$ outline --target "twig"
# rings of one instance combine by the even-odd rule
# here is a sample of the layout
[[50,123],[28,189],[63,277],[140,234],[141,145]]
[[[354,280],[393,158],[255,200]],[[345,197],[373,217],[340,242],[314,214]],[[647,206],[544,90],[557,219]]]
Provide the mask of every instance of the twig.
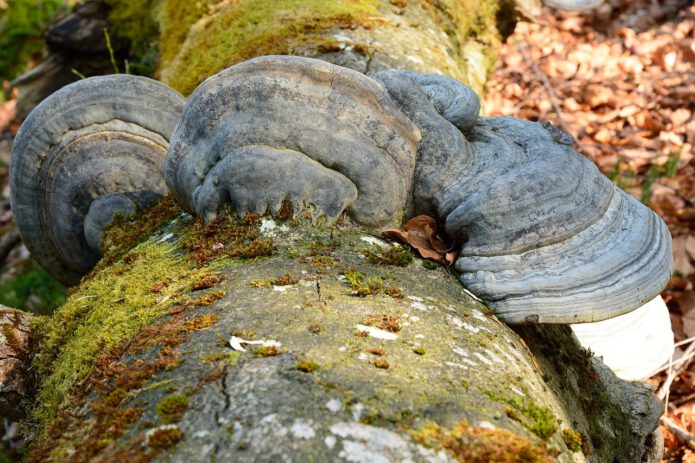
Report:
[[691,343],[691,342],[695,341],[695,336],[692,337],[688,338],[687,338],[676,343],[675,343],[674,347],[678,347],[682,345]]
[[695,391],[687,396],[683,397],[680,397],[676,400],[672,402],[676,407],[679,407],[689,402],[694,399],[695,399]]
[[[668,366],[669,372],[666,379],[658,391],[657,395],[661,400],[665,400],[666,407],[668,405],[669,391],[672,383],[678,375],[688,367],[690,361],[695,355],[695,341],[688,346],[688,347],[681,357],[675,362],[671,359]],[[674,368],[677,364],[679,368]]]
[[691,450],[695,450],[695,436],[694,436],[679,426],[672,420],[666,416],[662,416],[660,422],[682,442],[688,446]]
[[687,356],[687,359],[685,354],[680,357],[674,361],[670,361],[653,371],[650,375],[645,377],[651,377],[666,370],[668,370],[670,366],[674,366],[679,365],[695,357],[695,351]]
[[107,48],[108,49],[111,63],[115,72],[115,74],[119,74],[121,72],[120,71],[116,62],[115,57],[114,51],[112,46],[110,36],[107,28],[105,26],[103,29]]
[[86,76],[74,68],[71,68],[70,71],[80,79],[85,79],[86,77]]

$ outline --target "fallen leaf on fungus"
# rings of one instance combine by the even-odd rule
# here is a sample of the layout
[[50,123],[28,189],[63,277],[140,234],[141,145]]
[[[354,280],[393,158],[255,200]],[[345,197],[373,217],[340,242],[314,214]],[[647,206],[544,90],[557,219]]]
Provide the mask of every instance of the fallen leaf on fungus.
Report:
[[452,252],[454,245],[448,242],[437,233],[437,225],[435,219],[426,215],[420,215],[411,219],[400,229],[393,228],[382,231],[382,237],[409,244],[418,252],[421,257],[437,261],[450,266],[456,259],[458,252]]

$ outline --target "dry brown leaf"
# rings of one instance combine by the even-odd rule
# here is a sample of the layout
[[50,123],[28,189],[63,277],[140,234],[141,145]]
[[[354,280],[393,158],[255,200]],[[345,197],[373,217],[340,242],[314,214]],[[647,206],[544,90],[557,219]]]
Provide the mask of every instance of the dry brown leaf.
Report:
[[388,229],[381,232],[383,237],[399,241],[408,244],[418,251],[421,257],[438,261],[450,265],[454,261],[456,253],[450,253],[453,246],[440,237],[437,232],[437,225],[435,219],[426,215],[421,215],[411,219],[400,229]]
[[685,241],[685,247],[686,251],[690,257],[691,259],[695,259],[695,236],[691,235],[688,235]]
[[682,329],[686,337],[690,337],[695,336],[695,291],[691,290],[686,290],[678,300],[678,305],[682,315]]
[[691,265],[689,256],[686,250],[686,236],[678,236],[673,238],[672,242],[673,248],[674,266],[674,270],[684,276],[686,276],[694,272],[695,268]]

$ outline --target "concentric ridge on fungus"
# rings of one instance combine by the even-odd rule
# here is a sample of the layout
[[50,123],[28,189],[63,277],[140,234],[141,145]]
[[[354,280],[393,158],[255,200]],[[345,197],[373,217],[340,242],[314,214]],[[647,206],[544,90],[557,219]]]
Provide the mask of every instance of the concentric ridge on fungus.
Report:
[[277,211],[285,198],[300,206],[309,202],[332,221],[346,208],[359,223],[384,224],[417,214],[428,213],[445,223],[447,233],[463,244],[457,265],[463,284],[497,310],[505,322],[580,323],[600,320],[628,312],[653,298],[667,284],[671,271],[670,236],[663,222],[650,210],[617,188],[587,160],[572,149],[573,137],[551,125],[506,118],[478,118],[479,100],[467,86],[445,77],[401,71],[380,72],[372,78],[320,61],[298,57],[268,56],[236,65],[208,79],[192,94],[173,139],[165,170],[167,183],[184,206],[210,221],[223,202],[230,201],[239,213]]
[[63,283],[74,284],[93,267],[101,255],[100,244],[102,231],[117,213],[126,216],[140,207],[145,207],[166,194],[166,186],[162,176],[162,166],[169,144],[168,140],[178,120],[184,101],[182,96],[162,84],[146,78],[127,75],[112,75],[84,79],[65,87],[53,94],[36,107],[24,122],[15,138],[10,167],[11,203],[20,234],[33,257]]
[[165,168],[166,182],[183,207],[208,220],[212,219],[223,202],[230,201],[239,215],[249,212],[276,212],[285,199],[298,206],[309,203],[332,220],[347,207],[359,222],[374,224],[392,223],[400,220],[408,199],[420,132],[390,99],[381,85],[360,73],[313,59],[282,56],[270,56],[255,59],[233,66],[207,79],[189,98],[180,123],[173,137]]

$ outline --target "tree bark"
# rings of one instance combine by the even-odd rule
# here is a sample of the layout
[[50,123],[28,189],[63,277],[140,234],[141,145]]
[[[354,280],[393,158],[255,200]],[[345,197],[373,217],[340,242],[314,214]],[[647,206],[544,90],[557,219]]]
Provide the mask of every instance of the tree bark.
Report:
[[[38,398],[23,428],[31,443],[27,461],[318,461],[617,462],[658,461],[660,404],[644,385],[619,381],[600,361],[583,352],[567,326],[521,328],[516,332],[497,320],[488,309],[470,297],[450,270],[416,259],[405,266],[370,263],[369,254],[391,256],[395,249],[373,244],[375,232],[343,222],[335,229],[300,218],[287,224],[264,222],[262,235],[257,224],[217,225],[207,229],[187,214],[171,219],[131,250],[112,249],[98,270],[84,281],[52,318],[33,322],[36,349],[33,364],[39,376]],[[297,17],[284,15],[297,1],[278,1],[272,12],[253,0],[205,4],[170,0],[161,4],[162,79],[185,94],[214,72],[260,53],[292,53],[321,58],[368,73],[391,68],[441,73],[460,79],[480,91],[492,66],[499,41],[494,26],[497,2],[459,2],[445,0],[306,2]],[[152,214],[128,226],[135,229],[149,226]],[[256,27],[244,33],[230,26],[241,27],[250,20]],[[279,42],[274,30],[296,34]]]
[[[581,350],[568,327],[522,328],[523,338],[496,319],[486,307],[470,298],[447,268],[430,269],[418,258],[402,267],[369,263],[368,255],[390,256],[389,248],[371,244],[375,237],[359,227],[344,224],[339,228],[322,227],[303,220],[274,228],[272,239],[273,255],[249,260],[230,259],[221,254],[203,270],[219,272],[215,278],[204,277],[215,286],[197,292],[190,289],[201,285],[180,286],[150,308],[139,308],[138,317],[151,310],[154,316],[110,344],[109,333],[119,329],[141,282],[146,280],[145,293],[178,286],[182,264],[148,282],[141,269],[153,266],[152,256],[165,259],[211,252],[217,242],[232,250],[228,237],[259,227],[211,229],[201,234],[198,221],[170,224],[83,284],[60,311],[39,330],[45,339],[61,338],[58,349],[43,340],[37,357],[47,364],[37,407],[30,417],[35,439],[28,461],[150,461],[522,461],[640,461],[650,450],[661,407],[647,387],[618,380],[607,368]],[[55,380],[66,368],[73,373],[85,371],[60,384]],[[100,307],[74,308],[91,297]],[[246,352],[233,349],[228,341],[234,336]],[[265,341],[265,345],[245,345],[242,341]],[[57,399],[49,393],[57,387],[63,392]]]

